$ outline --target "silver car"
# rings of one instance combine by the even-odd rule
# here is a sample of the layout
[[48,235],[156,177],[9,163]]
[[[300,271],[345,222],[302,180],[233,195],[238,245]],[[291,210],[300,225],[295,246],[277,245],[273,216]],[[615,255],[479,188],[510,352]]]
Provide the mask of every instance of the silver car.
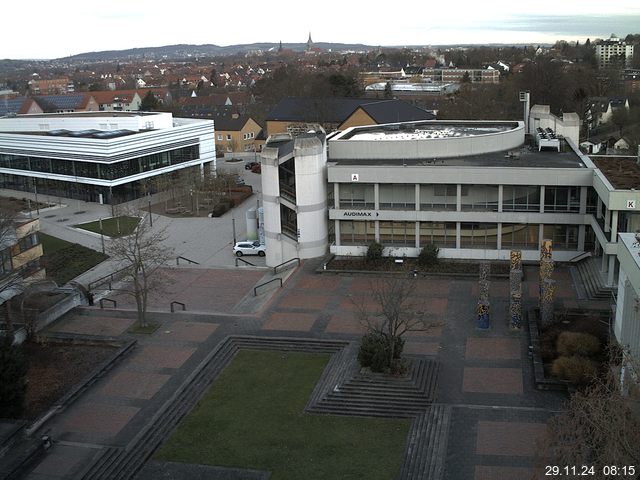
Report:
[[242,241],[236,243],[233,248],[235,255],[239,257],[245,255],[252,255],[265,256],[265,246],[260,244],[260,242],[256,241]]

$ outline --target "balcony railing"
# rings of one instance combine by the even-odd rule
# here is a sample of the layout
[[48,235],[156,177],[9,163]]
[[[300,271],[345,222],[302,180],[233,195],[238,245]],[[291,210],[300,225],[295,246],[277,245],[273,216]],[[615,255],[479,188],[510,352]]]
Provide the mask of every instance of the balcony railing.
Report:
[[280,187],[280,195],[281,197],[286,199],[295,203],[296,201],[296,194],[295,187],[288,186],[281,183],[279,187]]

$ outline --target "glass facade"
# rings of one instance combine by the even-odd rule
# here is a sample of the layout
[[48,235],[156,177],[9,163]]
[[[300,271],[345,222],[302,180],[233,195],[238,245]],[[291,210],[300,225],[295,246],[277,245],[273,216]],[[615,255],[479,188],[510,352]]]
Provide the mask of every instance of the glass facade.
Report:
[[105,180],[114,180],[198,159],[200,155],[199,145],[190,146],[116,162],[106,163],[79,161],[40,157],[29,157],[6,154],[0,154],[0,168],[7,168],[44,173],[48,173]]
[[451,210],[455,211],[457,208],[457,185],[453,184],[430,184],[426,185],[420,185],[420,210],[426,211],[431,210]]
[[461,208],[464,211],[498,211],[498,185],[462,185]]
[[353,183],[351,184],[339,184],[339,208],[344,209],[371,209],[375,208],[374,191],[374,184],[359,184]]
[[486,249],[497,249],[497,224],[490,223],[468,222],[461,222],[461,248]]
[[420,222],[419,232],[420,234],[420,247],[423,247],[428,244],[433,244],[441,248],[456,248],[456,222]]
[[536,186],[511,186],[505,185],[503,188],[503,203],[502,207],[503,211],[540,211],[540,187]]
[[375,222],[371,221],[362,221],[342,220],[340,223],[340,245],[367,245],[375,241]]
[[415,188],[414,184],[379,184],[379,209],[404,210],[415,210]]
[[544,210],[546,212],[572,212],[579,213],[580,205],[579,187],[554,187],[548,186],[545,187]]
[[578,225],[544,225],[544,237],[553,240],[553,249],[558,250],[576,250],[578,245]]
[[501,241],[502,249],[510,249],[514,248],[521,249],[531,249],[535,250],[538,248],[539,238],[539,225],[519,224],[514,224],[502,223]]
[[415,247],[416,222],[407,222],[379,221],[380,235],[380,243],[386,246],[398,246]]

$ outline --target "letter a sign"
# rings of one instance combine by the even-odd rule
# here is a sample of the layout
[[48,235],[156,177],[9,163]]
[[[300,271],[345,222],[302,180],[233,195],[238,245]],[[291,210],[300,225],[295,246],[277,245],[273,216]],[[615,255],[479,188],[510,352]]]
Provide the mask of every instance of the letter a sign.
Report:
[[355,173],[351,174],[351,181],[354,182],[358,182],[359,180],[359,174]]

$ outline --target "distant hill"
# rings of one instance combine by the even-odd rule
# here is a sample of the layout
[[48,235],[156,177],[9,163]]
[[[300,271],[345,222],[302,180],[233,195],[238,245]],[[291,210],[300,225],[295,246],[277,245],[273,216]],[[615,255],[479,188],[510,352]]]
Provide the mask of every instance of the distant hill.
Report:
[[[240,54],[260,50],[264,52],[271,51],[277,51],[280,43],[254,43],[237,45],[221,46],[211,44],[199,45],[180,44],[157,47],[151,47],[83,53],[68,57],[64,57],[64,60],[81,61],[109,61],[146,58],[153,59],[168,59],[185,58],[199,56],[222,56]],[[324,50],[341,51],[366,51],[376,47],[367,46],[362,44],[325,43],[315,43],[316,47]],[[283,43],[282,48],[297,51],[304,51],[307,47],[306,43]]]

